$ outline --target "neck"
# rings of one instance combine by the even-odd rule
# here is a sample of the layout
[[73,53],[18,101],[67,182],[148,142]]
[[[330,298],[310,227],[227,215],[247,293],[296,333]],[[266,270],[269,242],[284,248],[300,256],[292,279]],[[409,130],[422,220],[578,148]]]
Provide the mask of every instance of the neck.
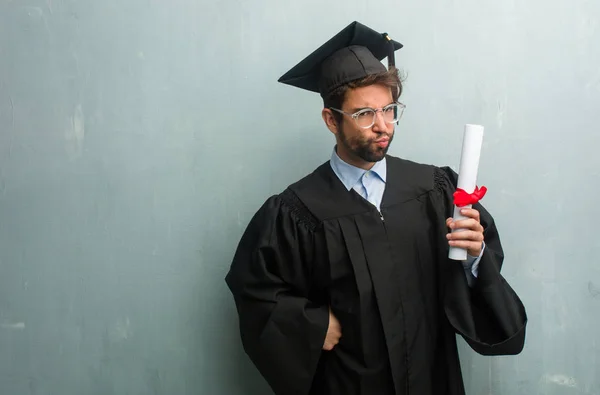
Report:
[[348,164],[366,170],[370,170],[375,164],[375,162],[370,162],[366,161],[359,157],[353,154],[346,151],[338,144],[335,149],[338,157]]

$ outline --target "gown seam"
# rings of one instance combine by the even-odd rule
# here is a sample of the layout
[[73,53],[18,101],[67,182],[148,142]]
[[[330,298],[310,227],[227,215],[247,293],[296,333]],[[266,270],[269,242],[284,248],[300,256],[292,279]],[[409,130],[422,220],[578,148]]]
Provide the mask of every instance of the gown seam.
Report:
[[318,219],[307,207],[293,191],[289,189],[287,189],[278,196],[282,203],[288,207],[295,218],[297,218],[298,222],[306,226],[310,231],[314,231],[318,227],[319,223]]

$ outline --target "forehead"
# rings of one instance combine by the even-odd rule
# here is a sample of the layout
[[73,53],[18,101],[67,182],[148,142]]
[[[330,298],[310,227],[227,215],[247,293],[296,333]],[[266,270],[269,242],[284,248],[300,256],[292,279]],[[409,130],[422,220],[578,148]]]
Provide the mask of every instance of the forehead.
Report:
[[393,101],[392,93],[390,89],[382,85],[372,85],[368,86],[350,89],[346,93],[344,104],[344,107],[348,109],[358,109],[367,107],[376,108],[384,107]]

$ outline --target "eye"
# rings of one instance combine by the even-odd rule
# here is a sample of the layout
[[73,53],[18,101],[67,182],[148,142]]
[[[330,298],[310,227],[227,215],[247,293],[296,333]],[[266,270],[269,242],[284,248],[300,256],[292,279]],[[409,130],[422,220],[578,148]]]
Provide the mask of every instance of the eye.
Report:
[[383,109],[384,113],[389,114],[393,114],[395,111],[396,107],[395,105],[391,105],[387,107],[386,107]]
[[372,117],[373,111],[369,109],[364,109],[366,110],[362,110],[356,113],[355,115],[357,119],[363,119],[367,118]]

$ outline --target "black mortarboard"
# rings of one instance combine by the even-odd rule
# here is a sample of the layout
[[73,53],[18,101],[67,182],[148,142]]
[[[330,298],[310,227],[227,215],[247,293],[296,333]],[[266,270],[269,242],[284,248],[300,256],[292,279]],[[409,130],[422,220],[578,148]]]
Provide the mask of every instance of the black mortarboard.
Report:
[[391,40],[386,33],[379,33],[356,21],[349,25],[282,76],[278,81],[282,83],[319,93],[324,97],[340,86],[357,79],[387,70],[380,61],[388,56],[388,67],[393,67],[395,63],[394,58],[394,52],[403,47],[401,43]]

